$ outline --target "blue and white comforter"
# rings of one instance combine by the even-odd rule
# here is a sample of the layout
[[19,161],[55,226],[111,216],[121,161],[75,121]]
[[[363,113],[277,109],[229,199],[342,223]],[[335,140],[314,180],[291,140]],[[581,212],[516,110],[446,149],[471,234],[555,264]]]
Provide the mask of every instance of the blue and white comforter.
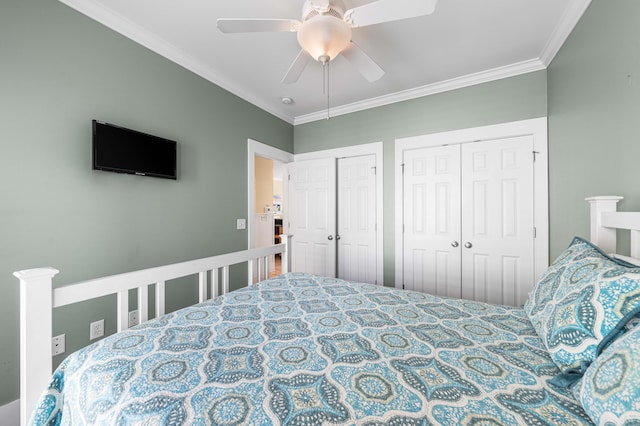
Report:
[[302,274],[286,274],[213,300],[181,310],[107,338],[68,357],[55,372],[32,420],[34,424],[61,424],[272,425],[313,425],[317,424],[360,425],[590,424],[590,420],[568,391],[546,383],[558,372],[522,309],[431,296],[425,294]]

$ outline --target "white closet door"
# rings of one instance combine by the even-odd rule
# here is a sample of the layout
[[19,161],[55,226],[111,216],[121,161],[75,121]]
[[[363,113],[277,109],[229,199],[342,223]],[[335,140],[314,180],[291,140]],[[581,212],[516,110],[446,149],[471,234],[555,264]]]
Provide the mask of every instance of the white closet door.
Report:
[[460,144],[442,147],[424,148],[404,151],[403,160],[404,167],[403,198],[404,224],[403,243],[404,281],[405,288],[437,295],[459,298],[461,294],[460,257]]
[[375,284],[377,278],[376,257],[376,163],[374,155],[361,156],[338,159],[338,229],[336,238],[338,238],[338,277],[348,280]]
[[534,274],[533,136],[521,136],[466,144],[462,145],[462,239],[462,298],[500,304],[519,305],[524,302],[533,284]]
[[289,164],[290,186],[290,232],[293,236],[292,241],[292,262],[291,269],[295,272],[306,272],[335,278],[336,270],[336,246],[335,242],[336,218],[336,163],[334,158],[326,159],[301,161]]

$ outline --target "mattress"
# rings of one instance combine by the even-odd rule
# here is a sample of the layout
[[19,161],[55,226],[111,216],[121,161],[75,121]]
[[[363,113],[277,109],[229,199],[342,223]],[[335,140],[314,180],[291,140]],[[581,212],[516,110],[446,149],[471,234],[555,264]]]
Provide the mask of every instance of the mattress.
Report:
[[191,306],[106,338],[69,356],[57,369],[32,418],[33,425],[55,424],[278,425],[336,424],[341,425],[501,425],[592,424],[569,391],[548,382],[559,373],[522,309],[439,297],[426,294],[292,272],[199,304]]

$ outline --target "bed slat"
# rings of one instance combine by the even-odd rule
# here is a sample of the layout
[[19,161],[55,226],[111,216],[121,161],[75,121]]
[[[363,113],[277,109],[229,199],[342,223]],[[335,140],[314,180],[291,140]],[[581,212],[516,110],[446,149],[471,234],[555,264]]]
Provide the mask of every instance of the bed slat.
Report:
[[117,331],[119,332],[128,329],[128,315],[129,297],[128,290],[124,290],[117,293]]
[[208,284],[207,275],[207,271],[201,271],[203,272],[199,272],[199,302],[201,303],[207,300],[207,290]]
[[222,284],[222,295],[228,294],[229,290],[229,266],[224,266],[222,269],[222,278],[221,276]]
[[212,298],[218,297],[219,293],[219,268],[215,268],[211,271],[212,283]]
[[631,257],[638,259],[640,258],[640,230],[632,230],[631,233],[630,249],[630,253]]
[[148,321],[148,294],[149,286],[145,285],[138,288],[138,315],[139,323],[143,323]]
[[156,317],[159,317],[165,314],[165,281],[160,281],[156,283],[155,301]]

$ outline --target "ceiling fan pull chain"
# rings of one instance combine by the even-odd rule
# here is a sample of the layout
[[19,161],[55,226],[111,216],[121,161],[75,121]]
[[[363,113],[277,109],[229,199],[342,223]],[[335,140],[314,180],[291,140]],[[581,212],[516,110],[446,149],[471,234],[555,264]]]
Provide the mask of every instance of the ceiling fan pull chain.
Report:
[[326,94],[326,63],[323,63],[322,66],[322,73],[323,89],[322,93],[325,94]]
[[323,74],[323,94],[326,94],[327,98],[327,121],[329,118],[329,65],[331,58],[327,55],[322,55],[318,57],[318,61],[322,64]]

